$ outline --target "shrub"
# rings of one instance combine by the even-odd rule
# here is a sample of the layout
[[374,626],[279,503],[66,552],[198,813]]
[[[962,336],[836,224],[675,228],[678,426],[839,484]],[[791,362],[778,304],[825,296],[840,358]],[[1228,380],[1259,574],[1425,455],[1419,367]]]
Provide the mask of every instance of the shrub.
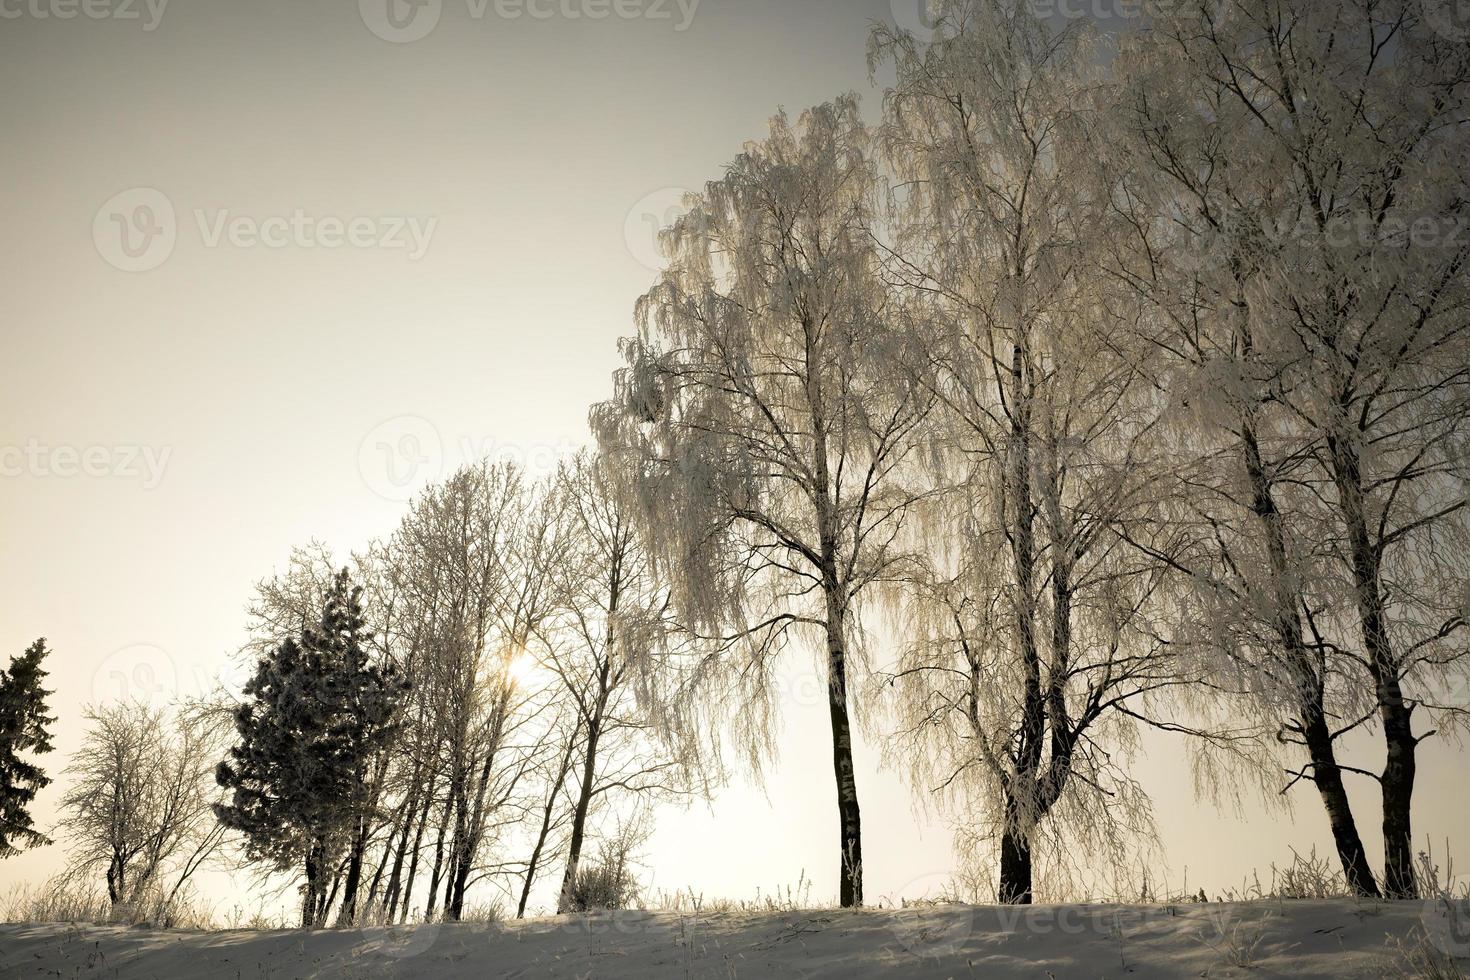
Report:
[[640,900],[640,890],[634,875],[630,858],[631,842],[617,837],[600,844],[598,858],[579,867],[572,884],[571,906],[576,912],[597,909],[624,909],[632,907]]

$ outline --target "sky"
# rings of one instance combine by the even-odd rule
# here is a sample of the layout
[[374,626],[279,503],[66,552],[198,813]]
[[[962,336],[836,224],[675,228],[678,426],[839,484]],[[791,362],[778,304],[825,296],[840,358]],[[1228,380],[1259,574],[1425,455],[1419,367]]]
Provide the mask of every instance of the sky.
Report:
[[[0,329],[0,658],[48,637],[59,772],[80,738],[83,705],[129,697],[163,700],[212,688],[243,639],[251,584],[283,566],[291,548],[316,537],[343,553],[391,532],[415,489],[486,453],[542,468],[588,442],[587,406],[606,396],[635,300],[656,274],[655,228],[672,217],[682,191],[714,177],[780,106],[794,112],[848,90],[861,92],[870,118],[879,106],[864,60],[867,29],[877,18],[917,26],[916,0],[391,0],[190,0],[0,0],[0,268],[6,269]],[[813,690],[810,659],[792,658],[780,758],[761,787],[739,777],[707,804],[661,812],[644,860],[654,888],[744,898],[814,879],[813,899],[836,898],[835,813],[825,703]],[[1319,805],[1299,788],[1295,816],[1250,805],[1223,814],[1196,801],[1178,741],[1150,738],[1135,771],[1154,797],[1167,864],[1154,878],[1223,890],[1313,847],[1331,854]],[[864,735],[857,745],[869,897],[919,896],[937,889],[956,867],[948,829]],[[1458,755],[1434,739],[1424,745],[1416,828],[1420,839],[1465,844]],[[58,845],[0,864],[0,887],[45,879],[66,857]],[[1376,793],[1356,793],[1359,822],[1375,856]],[[39,823],[50,825],[63,782],[38,800]],[[1376,765],[1371,741],[1357,758]],[[216,882],[220,902],[238,893]]]

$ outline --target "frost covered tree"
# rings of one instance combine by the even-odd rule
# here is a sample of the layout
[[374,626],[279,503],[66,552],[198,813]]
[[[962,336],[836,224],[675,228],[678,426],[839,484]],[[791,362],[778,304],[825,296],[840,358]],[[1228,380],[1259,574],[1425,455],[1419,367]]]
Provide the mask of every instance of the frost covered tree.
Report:
[[0,672],[0,858],[12,856],[26,849],[51,843],[47,837],[34,829],[34,822],[28,808],[39,791],[49,785],[50,780],[39,766],[21,758],[22,754],[39,755],[51,751],[52,745],[48,727],[56,718],[47,714],[45,699],[49,693],[41,685],[48,673],[41,667],[49,652],[43,638],[35,641],[20,656],[12,658],[7,668]]
[[[281,644],[302,635],[320,616],[342,568],[328,546],[314,539],[306,545],[293,548],[284,570],[258,582],[249,609],[248,637],[240,653],[252,664]],[[368,865],[375,850],[385,850],[388,843],[380,838],[391,833],[396,810],[387,805],[405,732],[402,726],[382,742],[366,769],[367,798],[358,810],[346,849],[328,873],[328,908],[341,896],[340,918],[346,923],[356,920],[361,905],[372,906],[378,898],[386,867],[382,860],[369,872]],[[363,553],[350,555],[351,578],[361,587],[360,600],[366,620],[375,626],[362,637],[371,658],[381,665],[391,665],[407,680],[410,672],[402,652],[398,616],[403,607],[395,590],[383,544],[373,542]],[[227,713],[236,708],[227,694],[218,699]]]
[[545,568],[557,551],[555,515],[544,495],[512,465],[486,462],[467,466],[417,499],[387,547],[399,609],[401,644],[416,685],[408,713],[419,720],[412,728],[405,759],[410,762],[402,820],[396,820],[397,854],[387,891],[400,913],[406,913],[420,866],[420,850],[432,841],[425,914],[432,918],[442,901],[445,917],[459,918],[469,887],[502,869],[484,865],[484,851],[504,823],[523,817],[519,796],[539,761],[533,750],[545,745],[531,736],[529,725],[543,707],[541,693],[525,684],[521,669],[552,606],[551,579]]
[[958,798],[965,837],[999,844],[999,901],[1031,903],[1038,856],[1050,858],[1056,871],[1077,843],[1094,858],[1123,861],[1127,832],[1148,833],[1147,800],[1123,764],[1140,723],[1178,729],[1158,720],[1158,707],[1195,679],[1180,670],[1159,617],[1165,565],[1127,545],[1127,529],[1145,521],[1153,500],[1159,408],[1146,374],[1152,355],[1146,309],[1112,284],[1099,261],[1109,247],[1097,134],[1109,96],[1084,33],[1073,27],[1056,33],[1022,7],[982,1],[946,4],[930,40],[879,26],[870,41],[870,63],[893,65],[897,81],[885,98],[884,148],[900,183],[894,244],[885,263],[922,327],[906,356],[914,374],[941,402],[946,447],[936,455],[935,477],[949,487],[932,533],[931,557],[913,576],[902,617],[909,644],[889,679],[899,695],[900,734],[918,777]]
[[532,845],[522,873],[516,912],[517,919],[525,917],[531,893],[540,872],[560,859],[569,843],[570,833],[563,837],[563,831],[568,829],[574,807],[565,801],[565,790],[572,775],[581,740],[581,718],[579,712],[567,722],[564,718],[561,725],[553,725],[548,734],[549,743],[559,747],[559,751],[542,755],[538,766],[542,795],[532,808]]
[[220,798],[213,772],[226,736],[209,713],[187,709],[173,713],[138,702],[90,708],[85,715],[89,727],[65,772],[71,781],[62,799],[59,829],[68,837],[73,871],[91,873],[103,869],[108,897],[115,910],[138,908],[149,902],[166,911],[198,871],[220,850],[225,834],[211,807]]
[[[257,582],[247,608],[248,634],[241,651],[252,662],[288,640],[298,638],[308,629],[318,623],[326,600],[341,568],[331,548],[314,538],[304,545],[293,547],[283,569]],[[370,600],[374,580],[364,567],[363,559],[355,555],[346,563],[353,567],[355,580],[364,585],[364,600]]]
[[394,733],[406,685],[393,666],[376,664],[365,649],[366,630],[360,593],[344,568],[332,583],[319,623],[262,657],[235,713],[236,743],[216,771],[217,782],[229,792],[228,801],[214,806],[220,823],[244,835],[247,853],[284,871],[298,866],[304,873],[302,924],[308,928],[323,924],[330,901],[326,886],[334,860],[349,847],[353,830],[369,800],[368,767],[380,745]]
[[725,640],[718,662],[745,686],[736,721],[753,758],[770,745],[769,678],[774,656],[792,636],[818,644],[826,673],[837,801],[841,904],[862,904],[861,816],[853,762],[849,688],[862,661],[861,603],[870,586],[894,576],[903,556],[894,544],[918,495],[903,478],[915,455],[914,433],[931,405],[928,395],[891,367],[906,336],[892,317],[876,258],[872,227],[878,176],[855,96],[807,110],[795,124],[782,113],[772,121],[768,139],[750,144],[662,236],[670,266],[637,306],[638,334],[621,345],[628,363],[615,377],[615,397],[593,409],[593,425],[605,451],[634,458],[649,547],[671,587],[675,617],[696,631]]
[[[1336,604],[1321,509],[1303,475],[1310,464],[1310,443],[1288,424],[1278,398],[1280,371],[1258,350],[1259,331],[1241,314],[1251,257],[1237,248],[1221,255],[1205,243],[1219,241],[1180,220],[1161,220],[1160,215],[1194,215],[1196,203],[1158,175],[1162,161],[1182,175],[1226,170],[1220,151],[1198,132],[1185,137],[1184,116],[1173,116],[1161,129],[1148,117],[1162,82],[1150,72],[1140,72],[1121,104],[1117,131],[1136,144],[1121,153],[1137,167],[1113,198],[1119,214],[1136,232],[1116,257],[1116,274],[1153,305],[1167,326],[1160,334],[1156,384],[1170,397],[1169,467],[1159,473],[1160,526],[1183,536],[1188,544],[1167,559],[1177,574],[1173,590],[1179,645],[1188,648],[1223,699],[1306,759],[1291,762],[1292,784],[1306,780],[1317,789],[1348,886],[1364,896],[1379,894],[1347,793],[1340,740],[1365,713],[1362,685],[1351,662],[1319,636],[1318,616]],[[1165,134],[1171,146],[1157,145]]]
[[[1386,895],[1415,896],[1411,818],[1416,746],[1431,733],[1415,725],[1416,711],[1451,725],[1455,706],[1439,703],[1452,678],[1465,670],[1465,420],[1467,408],[1467,260],[1466,97],[1470,89],[1470,49],[1428,22],[1423,4],[1370,0],[1334,5],[1253,0],[1221,9],[1207,4],[1173,9],[1131,47],[1136,125],[1157,171],[1172,181],[1180,205],[1162,216],[1189,237],[1184,246],[1199,257],[1202,317],[1226,324],[1223,379],[1238,378],[1250,410],[1236,427],[1253,510],[1264,529],[1282,646],[1293,663],[1340,661],[1364,681],[1349,704],[1365,702],[1368,710],[1329,720],[1329,732],[1295,732],[1313,756],[1308,776],[1323,790],[1349,879],[1370,890],[1335,796],[1341,770],[1310,744],[1374,722],[1383,736],[1387,761],[1375,778],[1382,790]],[[1335,598],[1304,595],[1305,568],[1292,566],[1278,493],[1301,490],[1312,533],[1323,530],[1331,562],[1313,573],[1338,585]],[[1256,446],[1293,442],[1272,460]],[[1303,671],[1308,686],[1321,683],[1322,666]]]
[[549,568],[556,594],[556,612],[546,625],[540,663],[555,678],[572,716],[566,759],[572,764],[573,797],[558,912],[571,911],[594,804],[609,808],[616,797],[645,801],[676,796],[692,791],[698,741],[688,711],[678,702],[687,690],[682,636],[669,618],[669,593],[657,576],[644,542],[646,531],[638,525],[632,478],[613,459],[583,453],[562,467],[556,476],[554,501],[564,523],[557,561]]

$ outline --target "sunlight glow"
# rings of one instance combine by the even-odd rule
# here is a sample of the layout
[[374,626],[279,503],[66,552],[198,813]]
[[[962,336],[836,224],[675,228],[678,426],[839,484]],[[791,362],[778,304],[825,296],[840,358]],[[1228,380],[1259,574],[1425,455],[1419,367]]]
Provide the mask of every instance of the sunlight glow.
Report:
[[532,682],[542,670],[541,666],[535,657],[524,651],[520,651],[513,656],[508,665],[507,672],[511,681],[519,685],[523,685]]

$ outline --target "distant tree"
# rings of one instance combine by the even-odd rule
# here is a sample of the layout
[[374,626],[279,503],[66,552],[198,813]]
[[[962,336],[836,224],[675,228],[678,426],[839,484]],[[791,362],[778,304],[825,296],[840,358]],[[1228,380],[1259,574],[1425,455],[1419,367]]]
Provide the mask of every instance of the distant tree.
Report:
[[593,808],[618,793],[643,801],[688,793],[694,788],[698,739],[686,714],[673,702],[685,688],[680,669],[686,662],[680,642],[684,637],[671,621],[668,591],[658,578],[636,518],[637,505],[627,473],[608,457],[583,454],[563,466],[557,474],[554,498],[564,521],[559,560],[551,570],[558,604],[541,655],[541,668],[553,676],[576,720],[566,728],[567,749],[575,763],[575,792],[558,913],[574,910],[585,841]]
[[[379,747],[395,732],[406,685],[393,666],[375,664],[368,655],[360,589],[353,586],[345,568],[337,575],[328,594],[320,623],[264,655],[245,690],[246,700],[235,712],[235,725],[240,741],[215,771],[219,784],[232,792],[229,802],[214,807],[221,824],[245,834],[248,855],[272,862],[281,871],[300,865],[305,875],[301,924],[309,928],[322,923],[328,906],[327,877],[333,861],[353,846],[355,830],[371,796],[368,767]],[[345,901],[350,908],[356,885],[350,866]],[[360,853],[355,867],[360,877]]]
[[[342,564],[346,564],[354,581],[361,586],[364,614],[375,628],[363,640],[376,662],[394,665],[411,681],[414,665],[407,639],[400,628],[399,613],[405,605],[397,601],[397,585],[386,547],[378,541],[340,563],[329,546],[315,539],[292,550],[283,570],[257,582],[248,610],[247,638],[239,654],[250,664],[317,621]],[[333,865],[327,890],[330,897],[342,896],[341,915],[346,922],[357,917],[359,907],[380,904],[385,877],[396,859],[386,856],[391,850],[390,840],[401,833],[406,814],[394,792],[407,779],[416,787],[412,774],[416,766],[414,748],[403,743],[409,725],[383,743],[368,767],[365,783],[372,794],[361,810],[344,858]],[[363,867],[375,854],[379,859],[371,870]],[[236,707],[231,699],[227,711]]]
[[12,856],[25,849],[51,843],[48,838],[33,829],[33,821],[28,809],[38,792],[51,782],[41,768],[20,758],[21,753],[43,754],[53,750],[47,727],[56,719],[46,714],[45,698],[50,692],[40,686],[47,673],[41,665],[49,652],[42,637],[35,641],[20,657],[12,659],[7,669],[0,673],[0,858]]
[[61,827],[70,840],[74,870],[85,873],[104,866],[108,897],[116,910],[156,899],[166,909],[194,875],[222,845],[226,830],[215,820],[212,807],[219,797],[210,760],[216,758],[227,733],[209,712],[186,710],[173,717],[161,709],[138,702],[92,708],[85,713],[90,726],[65,772],[73,780],[61,802]]
[[531,808],[533,845],[522,875],[516,917],[524,918],[538,871],[558,860],[570,844],[570,831],[564,837],[561,832],[575,817],[575,804],[564,805],[565,788],[570,780],[581,740],[581,713],[574,711],[547,732],[547,742],[560,746],[560,753],[543,754],[538,765],[543,795]]
[[421,719],[407,735],[411,745],[402,753],[404,792],[395,822],[398,842],[386,894],[389,905],[406,913],[415,886],[419,849],[433,841],[424,914],[459,919],[469,887],[505,868],[486,865],[483,853],[505,820],[520,818],[517,796],[537,762],[527,726],[545,700],[517,673],[542,624],[551,613],[553,593],[545,568],[558,549],[553,509],[517,466],[485,461],[466,466],[419,497],[387,546],[402,642],[415,685],[409,711]]

